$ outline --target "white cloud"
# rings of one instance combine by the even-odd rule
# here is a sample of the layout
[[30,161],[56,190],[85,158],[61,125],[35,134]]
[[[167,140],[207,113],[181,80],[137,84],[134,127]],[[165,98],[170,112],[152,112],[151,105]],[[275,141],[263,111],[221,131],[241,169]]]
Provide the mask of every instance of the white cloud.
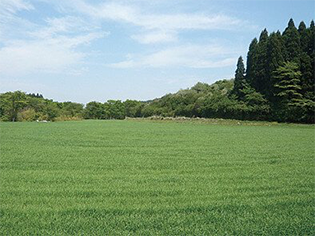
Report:
[[26,1],[22,0],[1,0],[0,3],[0,12],[3,14],[7,14],[5,15],[15,13],[18,11],[25,10],[33,10],[34,8],[31,4]]
[[30,35],[34,37],[45,38],[50,37],[57,36],[61,34],[73,33],[82,32],[87,32],[89,31],[98,29],[98,28],[90,24],[82,19],[78,17],[70,16],[64,16],[66,17],[54,18],[50,18],[46,19],[47,26],[31,32]]
[[42,71],[49,71],[65,69],[67,66],[75,64],[79,62],[83,58],[83,54],[71,51],[66,47],[49,42],[41,41],[42,42],[35,41],[33,42],[21,42],[14,45],[9,46],[5,47],[0,50],[0,73],[9,74],[21,73],[23,74],[31,72]]
[[118,21],[122,21],[152,30],[162,30],[166,31],[188,29],[231,29],[244,23],[240,20],[226,15],[221,14],[209,15],[201,13],[177,14],[155,14],[151,13],[147,14],[142,12],[138,7],[122,5],[122,4],[112,2],[110,3],[106,3],[96,6],[88,4],[83,1],[78,1],[81,3],[76,5],[78,10],[91,16],[97,18],[108,19]]
[[58,72],[63,71],[82,62],[82,61],[86,55],[74,49],[81,44],[87,44],[94,40],[103,36],[102,34],[96,33],[89,33],[89,34],[72,37],[61,36],[54,38],[48,38],[36,40],[31,40],[15,41],[0,49],[0,73],[5,74],[15,74],[17,73],[22,74],[42,71],[47,72]]
[[[29,73],[39,71],[47,71],[51,72],[66,71],[70,68],[74,71],[80,71],[79,65],[84,62],[87,55],[81,51],[79,47],[109,34],[109,32],[102,32],[101,22],[108,21],[113,21],[136,26],[132,28],[131,38],[143,44],[163,43],[176,42],[180,43],[180,32],[184,30],[208,30],[219,29],[230,30],[245,23],[238,19],[222,14],[211,15],[203,13],[162,14],[142,9],[140,5],[130,5],[130,2],[112,1],[99,4],[92,4],[82,0],[73,0],[65,1],[57,0],[53,2],[46,0],[39,0],[58,6],[61,10],[62,17],[48,18],[44,19],[44,25],[36,24],[24,30],[22,26],[17,33],[24,36],[2,40],[3,46],[0,50],[0,73]],[[141,54],[133,55],[120,62],[108,65],[115,68],[152,67],[174,67],[207,68],[221,67],[234,65],[236,56],[229,50],[219,45],[202,45],[180,44],[180,46],[171,47],[148,54]],[[34,6],[24,0],[0,0],[0,13],[5,12],[9,17],[6,22],[7,27],[4,32],[0,32],[0,40],[1,34],[8,34],[10,27],[12,28],[13,22],[21,23],[17,12],[24,10],[33,10]]]
[[237,56],[237,52],[225,48],[225,47],[218,45],[184,45],[165,49],[151,54],[145,55],[137,55],[131,56],[129,55],[127,60],[121,62],[115,63],[109,65],[110,67],[119,68],[149,67],[159,68],[164,67],[178,67],[201,68],[211,68],[224,67],[234,65]]
[[[3,40],[4,46],[0,50],[0,74],[22,74],[36,72],[61,72],[67,71],[68,74],[70,71],[81,71],[73,67],[75,67],[82,62],[86,55],[78,50],[77,47],[88,44],[94,40],[105,36],[109,34],[108,32],[104,32],[96,31],[97,28],[91,26],[78,17],[66,16],[67,17],[53,18],[46,19],[46,26],[36,25],[35,30],[26,29],[26,30],[18,32],[25,37],[19,40],[15,39],[11,39]],[[24,5],[19,1],[20,4],[13,5],[18,9],[23,9],[29,7],[28,5]],[[10,25],[15,20],[19,19],[12,10]]]
[[65,15],[61,17],[48,18],[44,19],[44,25],[32,23],[25,19],[20,17],[19,12],[26,11],[35,10],[34,6],[26,1],[20,0],[0,0],[0,37],[2,45],[0,43],[0,74],[5,75],[13,75],[40,72],[58,73],[62,72],[78,74],[81,70],[80,65],[88,54],[82,52],[79,47],[82,45],[86,45],[97,39],[108,35],[110,32],[103,32],[95,25],[79,16]]
[[33,25],[28,21],[26,20],[16,16],[16,14],[20,11],[29,11],[34,9],[33,5],[25,1],[21,0],[0,0],[0,40],[3,41],[16,33],[14,32],[19,30],[29,28],[30,25]]
[[145,11],[138,5],[129,5],[125,2],[123,5],[120,1],[103,3],[98,5],[87,4],[84,0],[78,0],[73,3],[71,7],[75,7],[77,11],[85,14],[95,19],[116,21],[133,25],[139,27],[141,32],[132,36],[132,38],[143,44],[154,43],[169,42],[176,41],[177,39],[178,32],[184,30],[212,30],[216,29],[225,30],[235,30],[235,28],[244,28],[245,25],[248,29],[249,24],[248,23],[237,18],[222,14],[191,13],[169,14],[161,14]]

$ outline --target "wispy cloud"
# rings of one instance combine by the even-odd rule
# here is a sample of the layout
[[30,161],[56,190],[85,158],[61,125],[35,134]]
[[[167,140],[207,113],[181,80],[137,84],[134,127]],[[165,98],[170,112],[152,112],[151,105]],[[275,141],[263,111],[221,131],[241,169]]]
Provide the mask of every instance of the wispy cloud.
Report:
[[[99,31],[97,27],[92,26],[79,17],[66,16],[64,17],[47,18],[44,25],[35,24],[30,27],[20,29],[19,32],[21,39],[15,38],[3,38],[2,42],[3,46],[0,45],[0,74],[14,75],[19,74],[24,74],[36,72],[42,72],[57,73],[61,72],[72,73],[71,71],[81,71],[76,68],[84,59],[87,55],[76,48],[82,45],[86,45],[97,39],[107,36],[110,32],[105,32]],[[0,4],[1,10],[7,14],[6,21],[6,28],[2,27],[3,33],[7,34],[9,28],[18,23],[23,26],[24,21],[16,15],[19,11],[28,10],[34,10],[33,6],[20,0],[8,1],[6,0]]]
[[23,0],[1,0],[0,3],[0,12],[3,14],[8,15],[16,12],[22,10],[32,10],[35,8],[30,3]]
[[176,41],[180,31],[187,30],[235,30],[235,28],[243,29],[245,25],[248,29],[251,27],[248,22],[241,20],[237,18],[222,14],[207,14],[202,12],[192,13],[168,14],[161,14],[154,12],[150,12],[144,11],[141,7],[129,4],[123,4],[119,1],[108,2],[97,5],[93,5],[88,3],[83,0],[77,0],[74,6],[77,11],[87,15],[95,19],[116,21],[129,24],[140,28],[140,32],[131,36],[134,39],[141,43],[160,43]]
[[235,64],[236,52],[232,50],[228,50],[224,47],[219,45],[183,45],[165,49],[160,51],[145,55],[129,55],[127,60],[121,62],[115,63],[108,65],[108,66],[116,68],[125,68],[148,67],[158,68],[163,67],[177,67],[200,68],[213,68],[230,66]]
[[193,13],[171,14],[145,13],[138,7],[132,6],[128,6],[113,2],[100,4],[96,6],[88,4],[83,1],[78,1],[81,3],[76,5],[78,10],[91,16],[92,17],[97,18],[108,19],[118,21],[122,21],[152,30],[164,30],[168,31],[170,30],[193,29],[221,29],[226,30],[233,29],[233,27],[245,24],[245,22],[233,17],[221,14],[208,15],[204,13]]
[[0,73],[9,74],[22,74],[36,72],[52,72],[54,73],[63,71],[79,64],[80,64],[86,55],[83,53],[74,49],[79,45],[89,43],[94,40],[103,36],[96,33],[91,33],[83,36],[69,37],[48,38],[37,40],[30,40],[16,41],[0,49]]
[[111,21],[132,27],[129,33],[130,38],[142,44],[172,43],[176,42],[178,46],[159,47],[152,53],[140,53],[129,56],[124,60],[117,63],[112,63],[107,66],[115,68],[151,67],[155,68],[166,67],[213,68],[234,65],[236,54],[225,46],[221,45],[199,45],[183,43],[181,39],[181,32],[197,30],[207,31],[216,30],[233,30],[238,27],[244,26],[248,22],[223,14],[211,14],[203,12],[165,13],[157,12],[143,8],[141,4],[136,4],[137,1],[109,1],[98,4],[82,0],[55,1],[37,0],[55,6],[61,16],[41,19],[41,23],[33,23],[18,17],[18,11],[34,11],[36,6],[24,0],[0,0],[0,13],[5,13],[0,18],[0,24],[6,25],[0,34],[7,35],[14,24],[30,24],[30,27],[20,27],[19,37],[2,40],[2,49],[0,43],[0,73],[30,73],[38,71],[63,72],[72,70],[81,71],[77,67],[85,61],[87,54],[80,50],[80,46],[89,44],[95,40],[110,35],[103,28],[106,23]]
[[45,20],[46,24],[46,26],[34,31],[30,32],[30,35],[34,37],[44,38],[57,36],[61,34],[90,32],[94,29],[94,31],[99,29],[100,28],[96,26],[87,22],[83,19],[79,17],[71,16],[63,16],[65,17],[53,18],[49,18]]
[[15,35],[16,37],[16,31],[27,29],[33,24],[27,20],[19,17],[16,14],[21,11],[29,11],[34,10],[34,6],[29,3],[22,0],[0,0],[0,42],[10,38],[10,36]]

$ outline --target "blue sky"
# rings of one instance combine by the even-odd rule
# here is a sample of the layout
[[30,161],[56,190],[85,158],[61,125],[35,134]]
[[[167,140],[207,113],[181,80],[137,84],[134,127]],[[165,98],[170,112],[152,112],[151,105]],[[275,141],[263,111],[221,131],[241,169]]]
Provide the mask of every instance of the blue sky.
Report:
[[302,19],[308,26],[315,14],[315,1],[297,0],[288,1],[275,0],[271,1],[255,0],[240,1],[236,0],[119,0],[111,1],[85,0],[0,0],[0,92],[19,90],[30,92],[41,93],[46,97],[59,101],[71,101],[85,103],[93,100],[103,102],[109,99],[128,99],[147,100],[162,96],[167,93],[173,92],[193,86],[198,81],[212,83],[220,79],[228,79],[233,77],[237,58],[241,55],[245,58],[250,41],[259,35],[263,28],[267,28],[269,32],[285,28],[289,19],[293,18],[297,26]]

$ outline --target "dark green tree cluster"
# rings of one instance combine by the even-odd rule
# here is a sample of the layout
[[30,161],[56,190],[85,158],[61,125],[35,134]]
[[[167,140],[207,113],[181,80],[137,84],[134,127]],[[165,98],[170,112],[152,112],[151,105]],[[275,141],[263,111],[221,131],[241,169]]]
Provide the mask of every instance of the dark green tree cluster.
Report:
[[[243,100],[246,95],[242,86],[249,86],[266,99],[271,109],[267,119],[280,121],[299,122],[305,122],[314,123],[315,93],[315,70],[314,66],[315,64],[314,37],[315,33],[314,20],[308,29],[303,21],[300,23],[298,29],[291,18],[287,27],[282,34],[279,31],[273,32],[269,35],[266,29],[262,31],[259,40],[255,39],[251,42],[247,56],[247,66],[244,78],[236,73],[235,80],[235,93],[239,100]],[[241,63],[237,65],[237,70],[243,71],[244,65]]]

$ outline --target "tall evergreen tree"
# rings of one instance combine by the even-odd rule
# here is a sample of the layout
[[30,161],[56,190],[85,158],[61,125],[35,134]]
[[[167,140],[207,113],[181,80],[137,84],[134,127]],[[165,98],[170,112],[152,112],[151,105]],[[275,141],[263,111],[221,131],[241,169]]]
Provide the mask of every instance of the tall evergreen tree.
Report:
[[246,81],[245,78],[245,68],[243,60],[244,59],[240,56],[238,59],[237,66],[237,68],[235,72],[235,76],[234,87],[232,93],[236,95],[239,99],[242,99],[244,97],[243,94],[242,90],[244,89]]
[[315,27],[313,19],[310,24],[309,30],[310,38],[308,50],[308,54],[314,59],[315,47]]
[[300,37],[300,43],[301,49],[302,51],[307,53],[309,49],[309,47],[308,49],[310,42],[309,44],[310,38],[310,33],[305,24],[302,20],[299,25],[298,30]]
[[268,78],[267,77],[266,64],[267,66],[267,51],[268,33],[266,29],[264,29],[261,33],[260,35],[259,42],[257,46],[256,57],[255,74],[255,78],[253,78],[252,83],[253,87],[257,90],[256,91],[261,93],[265,95],[267,90],[267,86],[266,86]]
[[257,49],[258,41],[255,37],[250,44],[248,53],[247,54],[247,58],[246,75],[246,81],[251,85],[253,85],[253,81],[256,76],[256,69],[257,53]]
[[315,101],[315,29],[314,22],[312,19],[310,26],[309,30],[310,30],[309,53],[311,59],[312,71],[312,76],[310,82],[310,83],[312,86],[313,98]]
[[284,30],[283,35],[284,42],[286,55],[285,60],[288,61],[293,61],[298,63],[299,59],[300,51],[301,53],[300,46],[300,40],[299,33],[296,27],[295,27],[293,19],[291,18],[289,21],[287,28]]
[[310,28],[306,28],[306,24],[302,21],[299,26],[298,31],[300,36],[301,52],[299,57],[300,59],[300,68],[302,75],[302,87],[303,95],[311,100],[313,96],[314,98],[314,81],[312,77],[312,62],[311,55],[309,55],[309,48],[311,45],[311,32]]
[[273,73],[278,67],[284,63],[284,56],[283,51],[284,47],[283,45],[281,33],[279,31],[275,33],[274,32],[270,34],[269,39],[267,45],[267,60],[265,88],[266,88],[266,97],[268,100],[272,99],[274,84],[273,77]]

